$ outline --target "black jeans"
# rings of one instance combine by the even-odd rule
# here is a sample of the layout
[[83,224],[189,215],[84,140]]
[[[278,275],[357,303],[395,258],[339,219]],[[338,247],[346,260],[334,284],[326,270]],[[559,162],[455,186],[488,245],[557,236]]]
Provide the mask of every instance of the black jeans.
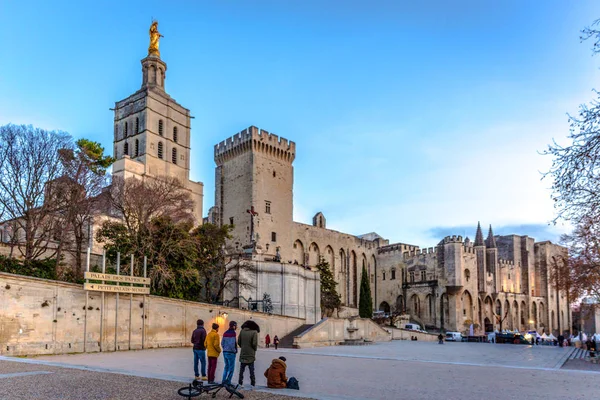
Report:
[[255,369],[254,362],[250,363],[240,363],[240,368],[238,384],[243,385],[243,378],[246,367],[249,367],[251,385],[255,387]]

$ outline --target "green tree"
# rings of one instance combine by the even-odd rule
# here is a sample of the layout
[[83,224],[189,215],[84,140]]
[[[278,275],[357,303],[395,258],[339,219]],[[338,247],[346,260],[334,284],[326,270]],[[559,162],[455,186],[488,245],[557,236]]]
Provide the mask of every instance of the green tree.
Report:
[[369,280],[369,278],[365,267],[363,265],[362,271],[362,275],[360,288],[359,309],[359,316],[362,318],[371,318],[373,314],[373,305]]
[[319,263],[315,266],[320,273],[321,292],[320,301],[322,312],[322,316],[330,317],[334,311],[338,310],[341,305],[341,297],[338,293],[336,287],[337,284],[335,280],[329,264],[324,258],[321,258]]
[[107,168],[114,162],[114,158],[104,155],[104,149],[99,143],[85,139],[78,139],[75,144],[75,148],[67,148],[59,150],[59,155],[63,168],[63,176],[50,184],[50,191],[58,204],[56,216],[62,222],[61,229],[57,230],[55,235],[59,240],[56,259],[60,261],[64,248],[72,253],[75,263],[75,275],[80,277],[83,270],[82,263],[82,255],[89,240],[88,232],[94,215],[106,208],[102,192],[107,186]]

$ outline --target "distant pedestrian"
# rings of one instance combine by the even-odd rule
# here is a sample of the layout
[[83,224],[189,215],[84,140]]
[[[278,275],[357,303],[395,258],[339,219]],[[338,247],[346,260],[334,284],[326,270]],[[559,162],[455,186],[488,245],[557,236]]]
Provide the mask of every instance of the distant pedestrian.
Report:
[[438,336],[438,343],[440,344],[444,344],[443,340],[444,338],[442,334],[440,333]]
[[256,358],[256,352],[258,348],[258,334],[260,330],[259,326],[252,320],[248,320],[242,325],[242,329],[238,338],[238,344],[241,350],[239,359],[240,363],[240,370],[238,383],[243,390],[243,378],[246,367],[249,369],[251,386],[250,390],[254,389],[256,384],[254,363]]
[[279,341],[279,339],[277,335],[275,335],[273,340],[273,344],[274,344],[276,350],[278,349]]
[[265,342],[266,348],[269,348],[270,347],[271,339],[269,334],[267,334],[265,338]]
[[234,373],[236,354],[237,354],[237,345],[236,336],[237,322],[231,321],[229,324],[229,328],[223,335],[221,345],[225,364],[224,367],[222,382],[224,384],[231,385],[231,381]]
[[197,319],[197,328],[193,331],[191,339],[191,343],[193,344],[194,364],[195,379],[198,380],[200,379],[200,374],[198,368],[198,362],[201,361],[201,366],[202,380],[205,381],[207,380],[206,371],[206,353],[205,340],[207,335],[204,326],[204,321],[201,319]]
[[215,375],[217,364],[218,358],[221,352],[219,333],[218,335],[219,324],[213,323],[211,332],[206,336],[205,343],[208,359],[208,383],[215,383]]
[[561,333],[558,337],[558,342],[560,347],[563,347],[563,345],[565,338]]

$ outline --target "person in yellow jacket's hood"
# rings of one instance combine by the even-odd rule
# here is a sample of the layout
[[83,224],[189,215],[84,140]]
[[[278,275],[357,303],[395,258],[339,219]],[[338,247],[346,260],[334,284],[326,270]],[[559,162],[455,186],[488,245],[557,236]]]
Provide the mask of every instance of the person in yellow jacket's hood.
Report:
[[221,353],[220,338],[218,333],[219,325],[213,322],[212,326],[212,330],[206,337],[205,341],[205,345],[207,353],[208,361],[208,383],[214,383],[218,357]]

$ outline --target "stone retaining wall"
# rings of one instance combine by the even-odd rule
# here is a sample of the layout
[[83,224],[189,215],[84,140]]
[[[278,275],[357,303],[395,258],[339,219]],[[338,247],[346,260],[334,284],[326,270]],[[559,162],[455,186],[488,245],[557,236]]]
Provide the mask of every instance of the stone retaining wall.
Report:
[[263,345],[265,334],[282,337],[305,323],[305,319],[267,314],[208,304],[151,296],[119,294],[118,317],[116,311],[116,294],[111,293],[85,292],[80,285],[9,274],[0,273],[0,355],[13,356],[108,351],[149,348],[189,346],[192,331],[196,328],[196,319],[203,319],[208,328],[213,321],[225,326],[233,319],[239,324],[248,319],[256,321],[261,328],[259,339]]
[[325,318],[309,330],[294,338],[294,348],[308,348],[326,346],[334,346],[348,340],[379,342],[384,341],[391,341],[392,335],[368,318],[364,319],[359,318],[347,319]]

